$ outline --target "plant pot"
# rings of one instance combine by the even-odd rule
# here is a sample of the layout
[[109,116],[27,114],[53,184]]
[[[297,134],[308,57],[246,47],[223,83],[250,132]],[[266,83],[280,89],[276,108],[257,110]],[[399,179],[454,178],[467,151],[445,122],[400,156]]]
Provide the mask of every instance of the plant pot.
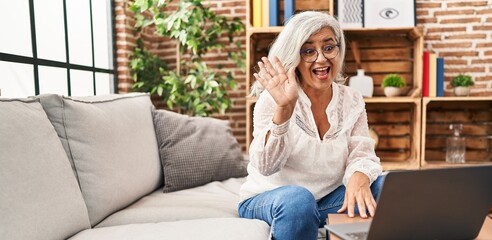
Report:
[[465,87],[459,86],[461,87],[454,87],[454,94],[457,96],[468,96],[470,92],[470,88],[469,87]]
[[388,97],[392,97],[399,96],[401,93],[401,89],[397,87],[385,87],[384,90],[385,95]]

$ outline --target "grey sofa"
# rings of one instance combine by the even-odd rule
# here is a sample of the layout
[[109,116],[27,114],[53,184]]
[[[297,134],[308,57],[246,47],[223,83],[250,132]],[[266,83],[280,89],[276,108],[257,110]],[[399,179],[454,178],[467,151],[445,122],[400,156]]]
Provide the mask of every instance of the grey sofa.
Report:
[[268,239],[270,228],[265,222],[238,218],[237,213],[238,193],[245,176],[245,163],[226,121],[209,118],[193,118],[162,110],[154,110],[148,94],[135,93],[131,94],[73,98],[50,94],[23,99],[0,99],[0,239],[191,239]]

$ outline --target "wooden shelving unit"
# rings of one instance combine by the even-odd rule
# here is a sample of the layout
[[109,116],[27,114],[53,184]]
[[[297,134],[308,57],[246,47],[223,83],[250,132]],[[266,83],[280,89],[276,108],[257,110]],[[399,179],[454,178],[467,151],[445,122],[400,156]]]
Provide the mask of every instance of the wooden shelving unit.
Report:
[[[369,125],[379,136],[379,143],[376,149],[376,153],[381,159],[384,170],[403,169],[413,169],[439,167],[450,167],[455,166],[444,163],[442,141],[443,135],[434,131],[444,131],[446,121],[453,118],[449,111],[458,113],[466,124],[465,133],[471,136],[469,151],[467,157],[470,161],[469,165],[480,163],[492,163],[492,139],[492,98],[483,98],[471,97],[459,98],[449,97],[433,98],[421,97],[423,41],[423,31],[420,27],[382,29],[374,28],[344,29],[347,47],[345,59],[345,75],[350,76],[356,75],[356,63],[350,47],[350,41],[356,41],[360,54],[361,64],[367,75],[373,77],[374,83],[374,97],[365,99]],[[282,26],[270,27],[253,27],[251,15],[252,1],[248,0],[247,11],[246,45],[247,57],[247,78],[246,83],[248,94],[254,79],[253,74],[253,68],[262,57],[268,55],[270,45],[283,28]],[[390,73],[398,73],[406,79],[406,86],[401,97],[385,97],[380,85],[384,76]],[[253,111],[256,101],[256,97],[247,97],[247,122],[246,131],[247,150],[252,140],[253,122]],[[317,1],[311,0],[296,0],[296,6],[316,6]],[[326,11],[333,15],[333,0],[329,0]],[[484,118],[483,125],[473,125],[477,116]],[[444,119],[440,125],[434,120],[442,113]],[[456,110],[443,111],[442,109],[451,109],[447,106],[459,106],[460,111]],[[476,116],[470,113],[474,111],[479,111]],[[475,131],[473,134],[466,131]],[[284,6],[282,0],[280,6]]]

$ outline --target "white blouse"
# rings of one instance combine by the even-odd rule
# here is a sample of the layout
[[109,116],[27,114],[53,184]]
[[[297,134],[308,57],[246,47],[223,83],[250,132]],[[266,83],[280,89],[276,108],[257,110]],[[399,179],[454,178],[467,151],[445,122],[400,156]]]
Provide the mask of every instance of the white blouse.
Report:
[[[330,193],[342,184],[347,184],[352,174],[356,171],[366,174],[372,183],[382,172],[380,160],[375,154],[374,146],[375,142],[369,135],[367,116],[363,99],[359,92],[346,86],[332,83],[333,97],[326,110],[327,117],[331,126],[321,140],[311,110],[311,102],[303,90],[299,87],[299,97],[291,119],[281,125],[277,125],[272,122],[276,104],[268,91],[262,91],[255,106],[253,118],[254,125],[253,138],[249,151],[250,159],[247,181],[242,185],[240,192],[241,201],[263,192],[287,185],[296,185],[306,187],[314,196],[318,200]],[[265,146],[265,138],[269,130],[271,133]]]

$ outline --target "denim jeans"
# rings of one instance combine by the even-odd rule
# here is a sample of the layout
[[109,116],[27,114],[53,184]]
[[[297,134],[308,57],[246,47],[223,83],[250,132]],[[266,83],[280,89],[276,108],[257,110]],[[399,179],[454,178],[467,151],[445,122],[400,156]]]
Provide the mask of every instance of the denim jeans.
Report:
[[[317,202],[311,192],[303,187],[290,185],[281,187],[260,194],[245,200],[239,204],[238,212],[241,218],[259,219],[268,223],[271,227],[272,240],[287,240],[291,239],[296,240],[302,239],[311,240],[317,240],[318,228],[323,227],[328,213],[335,213],[340,209],[343,204],[345,193],[345,186],[342,185]],[[377,201],[384,179],[384,175],[380,175],[371,186],[371,190],[374,197]],[[358,213],[357,206],[354,212]]]

